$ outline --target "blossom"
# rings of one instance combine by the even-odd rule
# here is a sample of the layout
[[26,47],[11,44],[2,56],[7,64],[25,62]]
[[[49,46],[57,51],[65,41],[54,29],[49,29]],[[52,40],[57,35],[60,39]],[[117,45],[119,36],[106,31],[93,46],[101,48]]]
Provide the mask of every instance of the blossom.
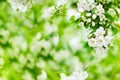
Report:
[[84,22],[80,22],[79,25],[79,26],[84,27]]
[[18,48],[24,51],[28,48],[28,46],[27,42],[24,37],[20,36],[16,36],[12,38],[8,41],[12,44],[13,47],[20,47]]
[[94,0],[87,0],[89,1],[85,0],[84,1],[80,1],[77,5],[79,12],[85,11],[85,10],[89,11],[93,9],[95,6]]
[[95,1],[93,0],[88,0],[89,3],[95,3]]
[[105,34],[105,31],[103,27],[101,26],[96,30],[97,31],[93,33],[97,36],[101,36]]
[[72,50],[73,51],[75,52],[79,50],[81,46],[80,45],[80,38],[78,37],[73,37],[70,41],[69,43],[70,47]]
[[95,45],[101,47],[106,44],[104,37],[105,36],[98,36],[100,37],[96,37],[96,41],[97,45]]
[[60,62],[66,59],[70,56],[70,53],[66,50],[60,50],[59,52],[55,52],[53,57],[55,61],[56,60],[58,62]]
[[106,20],[105,14],[104,16],[103,14],[98,17],[100,17],[100,21]]
[[112,38],[112,34],[109,29],[107,35],[103,35],[105,34],[104,28],[103,27],[99,27],[96,31],[95,33],[94,31],[95,37],[94,38],[90,38],[88,41],[88,45],[91,47],[94,47],[95,51],[97,55],[104,54],[105,54],[107,49],[108,49],[108,46],[111,42]]
[[111,40],[112,40],[112,36],[106,36],[105,38],[106,44],[110,44]]
[[102,56],[106,55],[106,49],[105,49],[102,47],[99,47],[95,48],[95,53],[98,55],[104,55]]
[[69,20],[73,15],[75,18],[76,21],[79,17],[80,19],[80,14],[77,10],[70,8],[71,9],[67,9],[67,10],[66,16]]
[[66,74],[61,74],[61,80],[83,80],[87,79],[88,75],[89,74],[85,71],[76,71],[74,72],[69,76],[64,75]]
[[87,17],[91,16],[91,13],[87,13],[86,15]]
[[47,73],[44,71],[42,71],[40,75],[37,76],[37,80],[47,80]]
[[31,73],[27,71],[26,70],[22,76],[23,79],[21,80],[34,80],[34,79]]
[[23,0],[24,1],[18,0],[9,0],[9,2],[11,6],[14,10],[18,10],[22,12],[26,12],[27,10],[30,6],[31,5],[28,5],[27,1]]
[[[52,15],[54,13],[55,7],[53,6],[49,7],[45,7],[42,11],[42,16],[41,14],[42,18],[47,19],[49,19]],[[40,16],[40,18],[41,18],[41,17]]]
[[55,36],[52,38],[52,42],[54,46],[57,46],[58,45],[60,40],[59,41],[59,36],[57,36],[59,35]]
[[96,40],[94,38],[90,38],[92,39],[89,39],[88,44],[90,47],[95,47],[96,45]]
[[106,45],[110,44],[112,39],[112,34],[110,30],[108,30],[108,34],[109,35],[105,36]]
[[58,31],[58,27],[55,25],[51,25],[50,23],[46,23],[44,27],[45,33],[46,35],[50,35],[51,33],[56,32]]
[[91,21],[90,17],[89,19],[88,17],[87,22],[90,23]]
[[96,19],[97,15],[95,14],[93,14],[92,17],[92,19]]
[[99,16],[103,14],[105,11],[102,5],[100,4],[96,6],[95,14]]
[[95,22],[92,22],[92,26],[95,26]]
[[40,40],[41,36],[42,36],[40,32],[37,33],[35,38],[38,40]]
[[67,2],[67,0],[56,0],[56,6],[58,6],[58,7],[62,5],[65,5]]
[[115,16],[116,13],[114,9],[110,8],[108,11],[108,12],[111,16]]

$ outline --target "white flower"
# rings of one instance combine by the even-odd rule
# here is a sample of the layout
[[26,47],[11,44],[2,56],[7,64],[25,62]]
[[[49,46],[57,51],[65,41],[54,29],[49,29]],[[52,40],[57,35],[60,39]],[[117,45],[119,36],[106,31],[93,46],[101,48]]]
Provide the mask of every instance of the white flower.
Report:
[[[49,7],[47,7],[43,8],[42,12],[42,16],[41,14],[42,18],[47,19],[49,19],[52,15],[53,11],[54,13],[55,7],[53,6]],[[41,17],[40,18],[41,20]]]
[[70,55],[70,53],[66,50],[61,50],[58,52],[54,53],[53,59],[54,58],[57,62],[61,62],[63,60],[67,59]]
[[88,17],[87,22],[90,23],[91,21],[90,17],[89,19]]
[[70,19],[73,15],[75,18],[76,19],[80,18],[80,14],[77,10],[70,8],[71,9],[67,9],[67,18]]
[[95,14],[93,14],[92,17],[92,19],[96,19],[97,15]]
[[110,44],[112,39],[112,36],[106,36],[105,38],[106,44]]
[[37,76],[37,80],[47,80],[47,73],[44,71],[43,70],[41,74]]
[[25,65],[27,61],[27,60],[25,56],[21,54],[18,58],[18,61],[23,65]]
[[14,37],[9,39],[9,41],[12,45],[14,47],[19,48],[19,50],[25,51],[27,48],[28,47],[26,39],[22,36],[16,36]]
[[95,1],[93,0],[88,0],[89,3],[95,3]]
[[100,21],[106,20],[105,15],[101,14],[103,15],[98,16],[100,17]]
[[84,22],[80,22],[79,25],[80,27],[84,27]]
[[[79,60],[77,57],[72,57],[74,58],[70,58],[70,59],[67,63],[67,65],[70,65],[70,71],[72,72],[75,71],[79,71],[77,70],[82,71],[83,69],[83,65]],[[73,64],[71,65],[69,64]],[[74,67],[74,65],[75,65],[75,66]]]
[[87,79],[88,75],[89,74],[85,71],[80,71],[82,72],[76,71],[74,72],[69,76],[64,75],[66,74],[61,74],[61,80],[83,80]]
[[10,32],[9,30],[1,29],[0,30],[0,34],[2,37],[2,39],[0,39],[0,43],[5,43],[9,40]]
[[105,49],[102,47],[98,47],[94,49],[96,50],[95,51],[97,55],[107,56],[106,55],[106,49]]
[[105,37],[106,45],[110,44],[112,39],[112,33],[109,29],[108,31],[108,35],[106,36]]
[[38,40],[40,40],[41,36],[41,33],[39,32],[37,33],[35,38]]
[[83,12],[85,9],[86,4],[87,6],[87,1],[85,0],[83,1],[82,1],[78,3],[77,4],[77,5],[79,12]]
[[97,45],[95,46],[101,47],[105,45],[106,43],[104,37],[105,36],[101,36],[94,38],[96,39],[96,43]]
[[23,0],[24,1],[18,0],[9,0],[9,2],[11,6],[14,10],[18,10],[22,12],[26,12],[30,5],[28,5],[27,1]]
[[34,80],[34,79],[31,73],[27,71],[23,74],[22,78],[24,78],[21,80]]
[[93,10],[91,9],[95,8],[95,4],[91,3],[88,4],[88,9],[85,9],[88,11]]
[[102,36],[106,33],[105,32],[104,28],[100,26],[96,31],[96,32],[93,33],[97,36]]
[[30,51],[34,53],[38,53],[41,49],[41,45],[40,41],[34,40],[30,45]]
[[108,11],[108,13],[112,16],[114,16],[116,13],[114,9],[110,8]]
[[45,54],[45,53],[49,53],[47,52],[49,51],[51,47],[51,43],[49,41],[45,40],[44,39],[39,41],[35,39],[34,39],[32,43],[30,45],[30,51],[34,53],[37,53],[41,51],[43,47],[44,50],[44,54],[43,53],[44,56],[48,54]]
[[40,43],[42,48],[46,49],[44,50],[49,50],[51,47],[51,43],[49,41],[45,40],[41,40]]
[[92,38],[88,40],[88,45],[91,47],[95,47],[96,45],[96,40],[93,38]]
[[62,5],[64,5],[69,1],[65,0],[57,0],[55,1],[56,3],[57,8],[58,7]]
[[57,26],[53,26],[49,23],[46,23],[44,27],[45,33],[46,35],[50,35],[51,33],[56,32],[58,31],[58,27]]
[[[75,71],[77,72],[73,72],[72,75],[73,76],[77,78],[80,78],[79,79],[79,80],[83,80],[87,79],[88,75],[89,74],[85,71],[80,71],[82,72]],[[77,80],[78,80],[78,79],[77,79]]]
[[89,11],[93,9],[95,6],[94,1],[92,0],[92,2],[89,0],[90,1],[84,0],[82,1],[80,1],[77,5],[79,12],[85,11],[85,10]]
[[104,7],[100,4],[96,6],[95,14],[99,16],[103,14],[105,11],[103,8]]
[[91,13],[87,13],[86,15],[87,17],[91,16]]
[[80,43],[80,37],[73,37],[70,41],[69,43],[70,47],[72,50],[73,51],[75,52],[79,50],[81,46]]
[[60,76],[61,76],[61,80],[69,80],[67,79],[68,77],[63,73],[61,73]]
[[57,36],[59,35],[55,36],[52,38],[52,42],[54,46],[57,46],[59,43],[59,36]]
[[36,63],[36,67],[39,68],[44,68],[46,66],[46,62],[42,59],[39,59]]
[[95,26],[95,22],[92,22],[92,26]]

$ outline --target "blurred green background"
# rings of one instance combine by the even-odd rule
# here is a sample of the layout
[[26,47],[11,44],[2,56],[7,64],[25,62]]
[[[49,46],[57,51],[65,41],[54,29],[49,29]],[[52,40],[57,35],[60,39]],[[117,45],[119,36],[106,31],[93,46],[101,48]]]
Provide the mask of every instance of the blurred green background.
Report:
[[[120,80],[120,35],[119,31],[114,37],[113,42],[112,41],[113,46],[110,46],[106,56],[102,56],[100,55],[98,56],[94,55],[93,49],[88,46],[87,41],[87,35],[89,32],[88,30],[82,27],[81,27],[75,23],[71,23],[69,19],[69,16],[67,17],[66,18],[67,10],[66,6],[62,6],[58,8],[54,11],[53,16],[49,16],[49,9],[55,5],[57,0],[35,0],[35,4],[33,4],[31,8],[27,10],[28,11],[24,13],[17,11],[13,10],[10,5],[6,0],[0,0],[0,80],[45,80],[43,79],[37,79],[37,77],[42,73],[40,72],[45,71],[47,74],[47,80],[60,80],[60,74],[64,72],[67,76],[68,75],[74,71],[78,70],[85,70],[88,72],[89,76],[87,80]],[[75,4],[78,0],[70,0],[70,1],[69,5],[75,8]],[[120,27],[119,24],[118,27]]]

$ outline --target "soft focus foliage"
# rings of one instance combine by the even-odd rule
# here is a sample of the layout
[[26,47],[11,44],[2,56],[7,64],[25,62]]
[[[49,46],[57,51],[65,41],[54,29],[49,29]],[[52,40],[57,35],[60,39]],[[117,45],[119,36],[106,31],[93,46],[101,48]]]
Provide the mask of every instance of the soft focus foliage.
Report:
[[[83,12],[80,16],[80,13],[78,9],[77,10],[79,1],[77,0],[24,0],[26,4],[21,4],[16,7],[15,3],[9,1],[20,1],[18,0],[0,0],[0,57],[0,80],[66,80],[77,80],[76,75],[81,80],[120,80],[120,30],[119,32],[120,26],[120,0],[97,0],[95,1],[107,6],[103,6],[106,13],[104,14],[107,18],[109,20],[105,22],[105,26],[109,25],[112,27],[103,27],[106,29],[110,29],[113,33],[113,38],[111,42],[111,35],[106,39],[110,39],[106,47],[109,47],[106,52],[100,49],[94,51],[93,46],[94,46],[92,42],[95,40],[90,40],[94,35],[91,36],[90,34],[98,35],[100,33],[96,33],[99,25],[89,28],[87,22],[83,28],[83,23],[81,19],[81,15],[87,15],[87,16],[91,15]],[[100,23],[97,19],[91,24],[95,25],[95,23]],[[96,18],[96,15],[93,15],[92,18]],[[105,34],[103,29],[101,34]],[[103,54],[99,54],[99,52],[103,52]],[[90,3],[94,6],[96,4]],[[110,32],[106,30],[104,30],[108,32],[107,35]],[[89,9],[86,6],[85,9]],[[100,42],[99,45],[103,45]],[[75,79],[69,79],[70,77]],[[89,44],[92,46],[90,48]],[[85,75],[81,73],[86,73]],[[84,0],[79,0],[82,1]],[[89,0],[92,1],[94,0]]]

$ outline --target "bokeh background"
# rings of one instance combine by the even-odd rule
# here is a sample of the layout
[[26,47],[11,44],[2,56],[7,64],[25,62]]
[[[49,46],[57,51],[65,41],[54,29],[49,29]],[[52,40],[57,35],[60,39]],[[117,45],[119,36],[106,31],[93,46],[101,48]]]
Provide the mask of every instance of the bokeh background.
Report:
[[[13,10],[10,5],[6,0],[0,0],[0,80],[56,80],[60,80],[60,74],[64,72],[67,76],[68,75],[75,71],[84,70],[88,72],[89,76],[87,80],[120,80],[120,37],[119,26],[120,22],[118,20],[117,22],[118,28],[118,32],[114,37],[113,35],[114,38],[112,42],[113,45],[109,47],[109,49],[106,54],[107,55],[95,55],[93,49],[88,46],[87,39],[87,35],[88,35],[90,31],[81,26],[76,23],[72,23],[70,19],[71,16],[75,16],[77,17],[76,11],[75,4],[78,0],[70,0],[68,5],[62,6],[58,8],[53,5],[59,4],[59,0],[34,0],[34,3],[30,9],[29,9],[24,13],[17,11]],[[66,6],[70,6],[67,9]],[[57,10],[51,10],[55,8]],[[47,79],[43,78],[47,76]]]

